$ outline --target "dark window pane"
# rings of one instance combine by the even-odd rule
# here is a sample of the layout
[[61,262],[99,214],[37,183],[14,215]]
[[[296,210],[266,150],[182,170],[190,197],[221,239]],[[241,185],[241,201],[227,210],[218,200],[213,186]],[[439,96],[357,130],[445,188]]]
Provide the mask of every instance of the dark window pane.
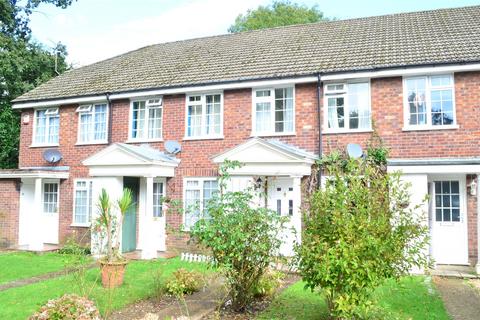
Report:
[[432,116],[432,125],[442,125],[443,114],[441,113],[433,113]]
[[278,99],[284,98],[284,89],[275,89],[275,98]]
[[451,209],[443,209],[443,221],[448,222],[450,222],[451,221],[450,210]]
[[436,194],[440,194],[441,192],[441,182],[435,182],[435,192]]
[[459,222],[460,220],[460,210],[458,209],[452,209],[452,221]]
[[276,122],[275,125],[275,132],[283,132],[284,130],[284,123],[282,122]]
[[452,202],[451,206],[454,207],[460,207],[459,199],[459,195],[452,195]]
[[450,192],[450,182],[448,181],[443,181],[442,184],[442,193],[445,194],[449,194]]
[[281,200],[279,199],[277,199],[277,214],[281,215]]
[[337,98],[337,106],[344,106],[344,98]]
[[289,200],[289,215],[292,216],[293,214],[293,200]]
[[441,198],[441,196],[440,195],[436,195],[435,198],[435,206],[438,207],[442,207]]
[[448,113],[444,113],[443,116],[443,124],[448,125],[453,123],[453,114],[449,112]]
[[349,122],[350,124],[350,129],[358,129],[359,119],[357,118],[350,118]]
[[458,195],[459,191],[459,182],[457,181],[452,181],[451,184],[451,193],[457,193]]
[[443,207],[450,207],[450,196],[448,195],[444,195],[443,198]]
[[442,210],[440,209],[436,209],[436,221],[441,222],[442,220]]

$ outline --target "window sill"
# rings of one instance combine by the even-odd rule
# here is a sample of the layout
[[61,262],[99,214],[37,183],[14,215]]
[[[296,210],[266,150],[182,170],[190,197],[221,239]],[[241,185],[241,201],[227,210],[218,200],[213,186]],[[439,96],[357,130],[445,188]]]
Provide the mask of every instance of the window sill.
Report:
[[371,129],[363,129],[361,130],[355,129],[351,130],[328,130],[322,131],[322,134],[347,134],[366,133],[370,133],[374,131]]
[[284,132],[264,133],[260,133],[252,132],[250,136],[253,137],[270,137],[287,136],[295,136],[296,134],[296,132]]
[[79,146],[94,145],[99,145],[108,144],[108,141],[94,141],[90,142],[76,142],[75,146]]
[[129,139],[124,142],[127,143],[149,143],[158,142],[162,142],[164,141],[163,138],[157,138],[155,139]]
[[402,131],[426,131],[445,130],[452,130],[459,129],[459,125],[449,125],[447,126],[425,126],[413,127],[411,126],[402,128]]
[[69,226],[72,227],[79,227],[86,228],[90,228],[91,225],[89,224],[85,224],[73,223]]
[[33,144],[28,147],[33,148],[40,148],[55,147],[59,147],[59,144]]
[[185,137],[184,136],[183,141],[196,140],[220,140],[224,139],[224,136],[222,135],[220,136],[210,136],[192,137]]

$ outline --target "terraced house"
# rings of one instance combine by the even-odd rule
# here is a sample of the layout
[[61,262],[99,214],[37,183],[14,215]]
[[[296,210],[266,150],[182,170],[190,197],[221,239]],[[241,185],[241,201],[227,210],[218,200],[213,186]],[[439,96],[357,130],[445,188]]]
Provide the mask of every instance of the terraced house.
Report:
[[[4,213],[1,239],[6,246],[40,250],[49,244],[61,244],[70,235],[87,233],[95,211],[95,201],[101,188],[106,188],[114,199],[126,187],[133,189],[137,203],[123,225],[122,248],[125,252],[139,250],[145,258],[155,256],[156,252],[183,248],[186,238],[170,230],[181,228],[185,231],[198,219],[202,206],[217,188],[218,165],[227,159],[240,161],[245,165],[234,171],[230,188],[239,190],[250,184],[267,188],[266,205],[289,218],[291,226],[300,231],[301,224],[302,181],[309,177],[314,160],[333,149],[344,149],[347,143],[366,144],[375,129],[390,149],[389,170],[402,170],[405,180],[412,182],[412,204],[419,203],[426,194],[431,195],[429,204],[422,205],[431,230],[431,254],[438,264],[476,265],[478,258],[478,177],[480,166],[480,6],[475,6],[291,26],[153,45],[84,67],[69,71],[14,100],[14,108],[21,113],[21,135],[19,169],[0,171],[0,212]],[[185,205],[200,203],[200,210],[187,210],[182,214],[166,214],[161,202],[164,197],[181,200]],[[295,235],[285,232],[282,253],[291,256]]]

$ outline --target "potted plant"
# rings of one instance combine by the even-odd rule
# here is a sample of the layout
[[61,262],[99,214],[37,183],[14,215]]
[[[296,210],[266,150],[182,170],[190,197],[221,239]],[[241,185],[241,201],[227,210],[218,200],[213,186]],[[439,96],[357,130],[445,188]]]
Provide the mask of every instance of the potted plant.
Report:
[[120,253],[120,232],[124,216],[128,210],[133,205],[132,192],[128,189],[124,189],[121,197],[116,201],[116,205],[120,211],[119,222],[116,216],[112,211],[112,204],[109,196],[106,190],[102,189],[101,193],[98,200],[98,205],[99,216],[96,221],[102,243],[106,243],[106,251],[104,256],[99,259],[102,273],[102,285],[107,288],[112,288],[120,286],[123,282],[124,273],[128,260]]

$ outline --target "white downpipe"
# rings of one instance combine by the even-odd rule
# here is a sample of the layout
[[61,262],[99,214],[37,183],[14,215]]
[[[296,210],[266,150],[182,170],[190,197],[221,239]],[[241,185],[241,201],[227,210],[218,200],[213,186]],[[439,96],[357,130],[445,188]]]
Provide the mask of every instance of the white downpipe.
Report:
[[477,174],[477,262],[475,267],[477,275],[478,274],[480,274],[480,182],[480,174]]

